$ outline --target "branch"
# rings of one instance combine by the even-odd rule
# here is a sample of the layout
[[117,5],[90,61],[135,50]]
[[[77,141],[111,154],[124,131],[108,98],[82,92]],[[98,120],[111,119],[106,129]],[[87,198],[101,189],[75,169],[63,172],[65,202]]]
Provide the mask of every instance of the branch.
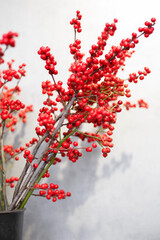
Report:
[[[104,63],[102,66],[101,66],[90,74],[90,76],[92,76],[97,72],[105,67]],[[136,38],[138,38],[145,34],[145,32],[140,33],[137,37],[132,37],[130,41],[130,43]],[[109,59],[108,60],[109,64],[118,54],[118,52],[114,52],[116,53]],[[121,50],[122,53],[124,50],[129,50],[128,47],[122,47]],[[156,24],[154,23],[148,28],[150,28]]]
[[[57,133],[62,125],[66,116],[67,115],[70,108],[74,102],[76,98],[77,93],[75,91],[75,95],[74,93],[73,97],[64,110],[63,110],[61,118],[60,118],[56,127],[52,135],[50,140],[42,153],[40,159],[39,157],[39,162],[41,162],[44,156],[48,150],[49,146],[51,145],[54,138]],[[36,170],[32,168],[32,169],[24,183],[21,189],[19,189],[19,191],[13,200],[11,204],[9,209],[12,210],[15,208],[17,202],[19,202],[19,201],[23,195],[29,182],[35,171]],[[24,171],[24,175],[26,172],[26,168],[28,171],[28,166],[26,164]]]
[[[56,91],[57,91],[59,96],[61,99],[61,103],[62,103],[65,108],[66,106],[65,102],[64,102],[61,94],[59,90],[57,88]],[[51,75],[52,79],[55,85],[56,88],[56,84],[57,85],[54,77],[52,73]]]
[[5,120],[2,124],[1,134],[0,141],[0,142],[1,160],[0,158],[1,162],[1,170],[2,174],[1,175],[1,180],[2,190],[1,197],[4,198],[0,200],[2,200],[1,205],[3,201],[4,205],[4,210],[7,210],[8,206],[7,200],[6,189],[6,166],[5,162],[4,149],[4,145],[3,138],[4,134]]
[[[15,188],[15,190],[13,196],[12,201],[14,200],[21,186],[25,176],[27,172],[30,165],[31,164],[27,163],[26,164],[24,168],[17,184]],[[39,141],[35,147],[32,154],[34,159],[35,159],[35,157],[41,145],[45,139],[48,135],[47,132]]]
[[[38,183],[46,172],[54,162],[54,160],[56,156],[56,154],[52,154],[48,161],[43,163],[43,167],[42,165],[41,168],[37,174],[34,178],[29,187],[29,189],[32,189],[27,191],[26,191],[22,199],[19,203],[17,207],[16,205],[16,208],[20,208],[20,209],[24,208],[24,207],[28,200],[34,190],[33,187],[36,184],[34,183]],[[76,127],[75,129],[66,136],[63,139],[59,144],[57,148],[59,149],[64,141],[69,137],[75,133],[79,127]],[[47,165],[46,167],[44,166]]]

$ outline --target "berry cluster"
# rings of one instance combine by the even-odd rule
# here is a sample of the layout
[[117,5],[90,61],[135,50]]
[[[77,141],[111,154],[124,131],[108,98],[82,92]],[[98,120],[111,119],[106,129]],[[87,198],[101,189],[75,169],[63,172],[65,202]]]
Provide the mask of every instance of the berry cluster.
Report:
[[42,183],[44,184],[39,185],[41,184],[35,184],[35,189],[39,189],[40,190],[39,192],[39,196],[41,196],[46,197],[49,201],[51,198],[53,202],[56,202],[57,200],[64,199],[71,196],[71,193],[70,192],[64,193],[66,192],[62,189],[58,190],[59,186],[56,184],[50,183],[49,185],[46,183]]
[[148,110],[148,103],[146,103],[143,99],[139,99],[141,100],[138,100],[138,104],[140,108],[147,108]]
[[82,15],[81,15],[79,10],[77,10],[76,13],[76,18],[73,18],[70,22],[71,26],[72,24],[74,28],[79,34],[82,30],[81,27],[81,22],[80,21],[82,17]]
[[19,178],[17,177],[13,177],[13,176],[10,178],[6,178],[6,184],[7,182],[12,189],[15,185],[14,182],[17,181],[15,182],[19,181]]
[[69,45],[70,49],[70,53],[75,56],[73,57],[77,59],[77,60],[81,60],[83,58],[84,54],[80,52],[81,46],[81,41],[78,39],[76,39],[74,43]]
[[43,107],[40,111],[39,116],[37,120],[39,122],[39,126],[44,126],[47,131],[51,131],[55,129],[54,128],[55,120],[53,119],[52,112],[47,107]]
[[0,39],[0,44],[3,44],[7,46],[15,47],[15,39],[13,38],[18,37],[18,33],[16,32],[14,32],[10,31],[10,32],[3,34],[2,39]]
[[145,27],[140,27],[138,30],[138,31],[143,33],[145,37],[149,37],[151,33],[152,34],[154,30],[153,24],[155,24],[156,20],[155,18],[151,18],[151,21],[146,21],[145,23]]
[[27,114],[28,112],[32,112],[33,110],[33,105],[29,105],[27,106],[26,107],[26,108],[22,110],[20,110],[18,115],[20,119],[21,117],[22,120],[24,124],[27,120]]
[[128,81],[131,82],[137,83],[139,78],[139,80],[143,80],[145,76],[146,76],[151,72],[149,68],[148,67],[144,67],[144,71],[138,71],[138,74],[134,73],[130,74],[129,77]]
[[90,55],[91,53],[91,59],[88,59],[91,61],[96,64],[97,62],[98,64],[97,58],[103,54],[104,49],[106,45],[106,41],[108,40],[109,36],[114,36],[114,34],[116,30],[117,29],[116,24],[118,21],[117,19],[114,19],[114,22],[112,24],[106,23],[105,27],[101,34],[102,35],[98,37],[97,45],[95,44],[92,45],[90,50],[89,51]]
[[[30,151],[26,149],[28,149],[28,148],[33,146],[34,144],[38,142],[39,141],[35,138],[33,138],[28,144],[27,142],[25,148],[24,146],[20,146],[19,148],[14,149],[13,145],[4,145],[3,151],[4,149],[5,154],[7,154],[11,157],[7,159],[7,162],[10,158],[14,158],[17,162],[19,160],[19,156],[17,155],[20,155],[22,152],[27,151],[27,152],[29,156]],[[24,153],[25,158],[26,158],[26,154]]]
[[50,53],[50,49],[51,48],[42,46],[39,50],[38,53],[40,56],[42,60],[46,61],[46,63],[45,67],[49,72],[51,74],[57,75],[58,73],[58,72],[55,68],[55,67],[57,63],[54,58],[54,56]]

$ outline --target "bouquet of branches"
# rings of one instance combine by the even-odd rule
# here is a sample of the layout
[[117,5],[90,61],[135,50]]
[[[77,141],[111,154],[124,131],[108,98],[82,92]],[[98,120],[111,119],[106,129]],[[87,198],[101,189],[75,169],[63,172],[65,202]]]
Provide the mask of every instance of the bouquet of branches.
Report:
[[[82,153],[85,149],[88,153],[94,151],[100,145],[103,157],[107,157],[113,146],[113,141],[112,136],[118,115],[122,110],[122,108],[129,109],[136,106],[148,108],[148,104],[141,99],[135,104],[122,98],[131,98],[131,93],[129,88],[129,84],[133,84],[141,80],[150,73],[150,69],[146,67],[136,73],[132,73],[124,79],[118,77],[118,73],[124,70],[126,59],[131,57],[137,44],[139,43],[139,38],[143,36],[147,38],[153,33],[156,20],[155,18],[145,22],[144,26],[138,28],[138,33],[133,32],[129,38],[123,39],[118,46],[112,46],[108,53],[104,53],[108,39],[113,36],[117,28],[116,24],[118,20],[114,19],[113,23],[106,23],[104,29],[98,38],[97,43],[92,45],[88,57],[84,59],[84,55],[81,51],[81,41],[76,37],[81,31],[81,13],[77,10],[76,15],[70,22],[74,31],[74,41],[69,47],[73,60],[69,69],[70,74],[65,88],[63,82],[57,80],[56,61],[49,47],[42,46],[38,51],[39,56],[44,62],[45,68],[49,75],[50,79],[42,82],[42,92],[46,97],[41,108],[40,107],[33,138],[23,146],[16,147],[13,145],[7,145],[7,132],[11,131],[14,135],[14,131],[20,121],[26,123],[27,113],[33,110],[33,105],[27,106],[18,99],[20,91],[19,83],[26,73],[24,63],[19,66],[18,70],[13,69],[14,59],[5,64],[5,53],[11,47],[15,47],[15,39],[19,34],[11,31],[3,35],[0,41],[0,65],[5,67],[0,70],[0,211],[11,211],[17,209],[23,209],[29,198],[33,195],[43,197],[54,202],[61,199],[71,196],[71,193],[59,188],[57,184],[52,182],[49,170],[56,164],[62,162],[65,157],[74,163],[82,157]],[[13,161],[24,161],[25,164],[20,176],[8,176],[7,168],[8,162]],[[8,202],[7,191],[8,187],[15,188],[11,202]],[[94,129],[94,131],[84,131],[83,126],[87,124],[87,129]],[[81,141],[85,141],[85,148],[80,145]],[[42,178],[47,178],[46,183],[41,183]],[[14,82],[14,86],[10,87],[10,82]]]

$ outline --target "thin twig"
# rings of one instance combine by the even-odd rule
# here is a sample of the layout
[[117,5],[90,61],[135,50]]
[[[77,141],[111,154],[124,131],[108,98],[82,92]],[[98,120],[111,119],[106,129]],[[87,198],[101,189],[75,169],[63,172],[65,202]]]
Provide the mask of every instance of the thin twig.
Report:
[[[24,189],[25,191],[24,193],[23,191],[23,196],[17,200],[17,201],[14,206],[14,208],[18,209],[21,205],[27,196],[30,191],[32,192],[36,189],[32,186],[34,186],[37,180],[37,177],[40,176],[43,171],[45,167],[48,163],[53,157],[55,154],[52,154],[47,161],[43,162],[42,166],[41,166],[33,180],[31,181],[30,186],[29,186]],[[12,207],[11,205],[10,207]],[[32,196],[32,193],[31,194]]]
[[[56,91],[57,91],[59,96],[61,98],[61,102],[65,108],[66,106],[66,105],[59,90],[56,88]],[[55,79],[52,73],[51,75],[52,79],[55,85],[55,88],[57,85]]]
[[4,149],[4,141],[3,136],[4,136],[5,120],[2,124],[1,132],[0,143],[1,159],[1,169],[2,173],[1,177],[2,191],[3,198],[4,204],[4,210],[7,210],[8,208],[7,198],[6,191],[6,166],[5,162]]

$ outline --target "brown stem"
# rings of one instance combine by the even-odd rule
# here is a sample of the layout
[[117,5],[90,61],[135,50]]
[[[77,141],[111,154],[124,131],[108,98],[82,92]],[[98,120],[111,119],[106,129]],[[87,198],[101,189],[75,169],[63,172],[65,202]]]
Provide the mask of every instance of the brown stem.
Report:
[[40,168],[37,173],[34,177],[29,186],[27,186],[24,190],[23,194],[19,197],[22,197],[18,199],[14,206],[15,207],[10,206],[10,210],[17,209],[19,208],[26,197],[32,188],[34,191],[34,187],[33,187],[36,183],[38,176],[40,176],[40,175],[43,171],[46,165],[48,164],[55,154],[52,154],[46,162],[43,162],[42,166]]
[[[61,94],[59,90],[57,88],[56,91],[57,91],[59,96],[61,99],[61,103],[62,103],[65,108],[66,106],[65,102],[64,102]],[[56,88],[56,84],[57,85],[54,77],[52,73],[51,75],[52,79],[55,85]]]
[[[17,184],[15,188],[15,189],[12,200],[13,201],[18,193],[19,190],[21,186],[25,176],[27,172],[30,165],[31,164],[27,163],[26,164],[24,168]],[[35,147],[32,154],[33,156],[34,159],[41,145],[45,139],[48,135],[47,132],[39,141]]]
[[2,192],[4,204],[4,210],[7,210],[8,208],[7,198],[6,189],[6,166],[5,162],[4,149],[4,142],[3,138],[4,134],[5,120],[2,124],[1,132],[0,143],[1,159],[1,169],[2,173],[1,177],[2,187]]
[[45,197],[46,197],[46,196],[38,194],[36,194],[32,193],[32,196]]

